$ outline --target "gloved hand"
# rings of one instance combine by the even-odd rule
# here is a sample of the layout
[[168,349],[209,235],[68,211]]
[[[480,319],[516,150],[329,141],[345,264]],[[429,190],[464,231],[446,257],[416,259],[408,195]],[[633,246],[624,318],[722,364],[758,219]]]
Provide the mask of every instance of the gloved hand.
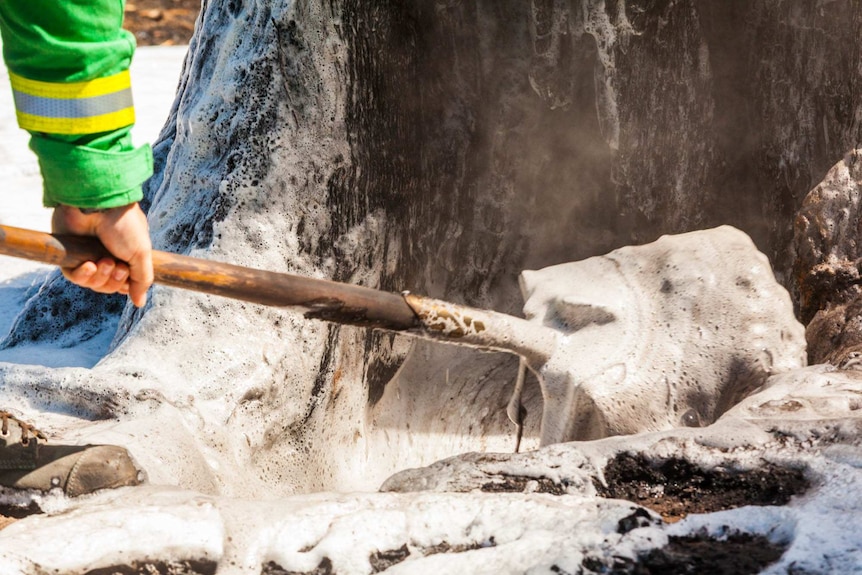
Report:
[[77,285],[102,293],[119,293],[127,295],[138,308],[145,305],[147,292],[153,281],[152,249],[146,217],[136,202],[128,205],[91,213],[84,213],[78,208],[62,205],[54,209],[52,220],[53,233],[96,236],[116,259],[104,257],[97,262],[86,262],[73,269],[65,268],[61,271],[66,278]]

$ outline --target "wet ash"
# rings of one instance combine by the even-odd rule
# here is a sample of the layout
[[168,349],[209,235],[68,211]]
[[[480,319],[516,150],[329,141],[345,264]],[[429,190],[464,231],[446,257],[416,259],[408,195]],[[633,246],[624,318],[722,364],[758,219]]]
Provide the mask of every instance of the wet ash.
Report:
[[[718,539],[700,535],[692,537],[671,537],[668,545],[660,549],[656,549],[639,556],[636,561],[621,557],[612,558],[610,565],[607,559],[589,558],[584,559],[582,573],[600,573],[608,575],[746,575],[758,573],[764,568],[778,560],[783,554],[785,547],[771,542],[764,536],[736,533]],[[552,567],[552,572],[564,574],[562,569]]]
[[97,569],[88,571],[83,575],[215,575],[218,566],[216,562],[206,560],[184,560],[167,562],[159,561],[135,562],[131,564]]
[[604,471],[606,486],[594,478],[594,485],[599,495],[606,498],[625,499],[649,508],[660,514],[667,522],[674,522],[691,513],[707,513],[750,505],[762,506],[787,504],[792,496],[804,493],[810,486],[802,470],[782,467],[769,463],[752,470],[739,470],[724,468],[702,469],[683,459],[677,458],[650,460],[639,454],[621,453],[607,464]]

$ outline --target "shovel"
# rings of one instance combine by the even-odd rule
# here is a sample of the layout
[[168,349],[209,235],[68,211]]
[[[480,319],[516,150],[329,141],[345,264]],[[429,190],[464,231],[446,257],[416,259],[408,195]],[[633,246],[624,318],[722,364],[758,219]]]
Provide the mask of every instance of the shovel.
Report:
[[[518,451],[525,412],[520,401],[526,367],[538,375],[557,349],[559,334],[554,329],[503,313],[473,308],[405,292],[400,294],[326,280],[255,269],[160,251],[153,251],[155,283],[270,306],[293,308],[304,313],[304,317],[347,325],[380,329],[450,344],[515,354],[522,358],[514,394],[506,412],[517,428]],[[96,261],[111,254],[95,237],[57,235],[0,225],[0,254],[71,268],[88,261]]]

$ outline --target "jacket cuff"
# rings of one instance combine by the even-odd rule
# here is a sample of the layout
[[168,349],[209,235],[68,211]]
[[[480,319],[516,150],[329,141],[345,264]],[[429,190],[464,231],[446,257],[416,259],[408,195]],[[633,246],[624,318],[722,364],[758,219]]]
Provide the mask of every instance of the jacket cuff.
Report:
[[43,204],[47,207],[54,207],[60,204],[83,208],[112,208],[134,203],[142,199],[142,185],[153,173],[152,149],[146,144],[138,148],[122,151],[107,151],[33,135],[30,142],[30,147],[38,157],[43,180]]

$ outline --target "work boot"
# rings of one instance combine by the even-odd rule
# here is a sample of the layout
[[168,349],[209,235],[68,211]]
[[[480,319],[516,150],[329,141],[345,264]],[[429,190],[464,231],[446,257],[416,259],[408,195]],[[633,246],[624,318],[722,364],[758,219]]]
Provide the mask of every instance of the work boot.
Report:
[[0,411],[0,486],[14,489],[48,491],[59,488],[67,496],[74,497],[100,490],[141,484],[143,474],[136,467],[127,451],[122,447],[107,445],[88,445],[80,446],[47,444],[44,434],[25,422],[4,411]]

